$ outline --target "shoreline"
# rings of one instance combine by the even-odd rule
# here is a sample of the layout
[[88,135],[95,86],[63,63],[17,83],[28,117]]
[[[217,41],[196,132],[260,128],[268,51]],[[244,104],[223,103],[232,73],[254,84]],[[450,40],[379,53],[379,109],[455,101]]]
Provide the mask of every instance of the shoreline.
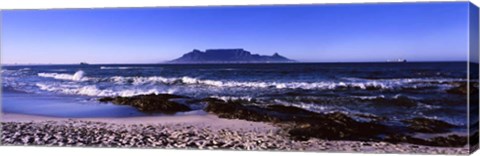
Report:
[[205,115],[198,115],[192,114],[192,115],[152,116],[124,117],[112,118],[114,117],[101,117],[75,118],[53,117],[34,115],[30,115],[14,113],[1,113],[1,122],[34,122],[53,121],[58,122],[77,121],[101,122],[105,123],[121,125],[150,124],[156,124],[169,125],[182,124],[196,126],[203,126],[218,129],[230,128],[231,129],[240,129],[251,130],[255,129],[272,130],[278,130],[279,128],[267,123],[259,122],[255,122],[237,119],[228,119],[220,118],[214,115],[209,114]]
[[142,117],[107,118],[70,118],[50,117],[9,113],[3,113],[1,117],[2,129],[2,145],[21,145],[99,147],[121,147],[154,148],[195,149],[219,149],[242,150],[279,150],[319,152],[353,152],[376,153],[413,153],[436,154],[468,154],[468,147],[459,148],[426,146],[403,143],[395,144],[383,142],[349,141],[334,141],[315,139],[310,139],[306,141],[293,141],[279,128],[268,123],[256,122],[234,119],[223,119],[210,114],[206,115],[156,116]]

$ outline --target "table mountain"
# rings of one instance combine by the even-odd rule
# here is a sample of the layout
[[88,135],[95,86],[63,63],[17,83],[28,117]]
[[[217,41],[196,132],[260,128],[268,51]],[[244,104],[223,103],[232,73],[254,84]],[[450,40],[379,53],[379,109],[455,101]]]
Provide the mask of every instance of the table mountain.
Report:
[[295,61],[287,58],[276,53],[271,56],[262,55],[256,54],[251,54],[250,52],[243,49],[209,49],[204,52],[196,49],[190,52],[185,54],[181,57],[168,62],[171,63],[276,63],[291,62],[295,62]]

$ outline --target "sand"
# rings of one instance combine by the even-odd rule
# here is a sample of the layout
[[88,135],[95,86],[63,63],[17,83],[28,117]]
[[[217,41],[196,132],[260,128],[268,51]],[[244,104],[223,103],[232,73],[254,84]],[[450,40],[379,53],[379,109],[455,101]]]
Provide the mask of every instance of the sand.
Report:
[[216,129],[222,129],[227,128],[237,130],[243,129],[244,130],[252,130],[256,129],[265,130],[277,130],[278,128],[271,125],[267,123],[246,121],[244,120],[230,119],[226,119],[218,118],[217,116],[208,114],[209,115],[187,115],[165,116],[156,116],[134,117],[110,118],[69,118],[53,117],[30,115],[19,114],[11,113],[3,113],[1,117],[1,122],[32,122],[51,121],[55,121],[59,122],[64,121],[87,121],[129,125],[136,124],[155,124],[170,125],[177,124],[190,125],[200,127],[208,127]]
[[406,144],[395,144],[384,142],[340,141],[333,141],[314,139],[303,141],[290,140],[286,133],[279,128],[267,123],[255,122],[240,120],[222,119],[212,115],[190,115],[168,116],[131,117],[123,118],[65,118],[5,113],[1,115],[2,127],[2,145],[22,145],[99,147],[146,148],[204,149],[254,150],[282,150],[328,152],[356,152],[379,153],[417,153],[440,154],[468,154],[468,148],[452,148],[434,147]]

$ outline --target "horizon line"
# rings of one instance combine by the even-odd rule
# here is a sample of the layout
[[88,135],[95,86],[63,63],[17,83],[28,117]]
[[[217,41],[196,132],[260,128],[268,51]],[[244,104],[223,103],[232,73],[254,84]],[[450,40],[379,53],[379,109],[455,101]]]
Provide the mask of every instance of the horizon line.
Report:
[[[93,65],[145,65],[149,64],[168,65],[191,65],[200,64],[198,65],[205,64],[292,64],[313,63],[419,63],[440,62],[465,62],[467,63],[472,61],[464,60],[436,60],[434,61],[411,61],[403,62],[375,61],[321,61],[323,62],[315,61],[306,61],[284,62],[236,62],[238,63],[232,62],[214,62],[198,63],[194,62],[190,63],[187,62],[183,63],[168,63],[168,61],[156,63],[89,63],[84,66]],[[78,63],[22,63],[6,64],[0,63],[0,66],[15,66],[36,65],[81,65],[82,61]]]

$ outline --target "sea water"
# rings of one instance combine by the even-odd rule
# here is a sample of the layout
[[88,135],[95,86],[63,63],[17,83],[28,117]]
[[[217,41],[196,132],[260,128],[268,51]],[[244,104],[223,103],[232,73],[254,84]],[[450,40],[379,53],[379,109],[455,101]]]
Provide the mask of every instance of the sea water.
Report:
[[2,79],[2,106],[3,112],[52,116],[75,117],[117,117],[153,115],[142,113],[128,106],[121,106],[96,102],[98,98],[108,96],[132,96],[146,94],[171,94],[182,95],[194,98],[204,98],[211,97],[226,100],[243,100],[253,105],[265,105],[278,104],[298,107],[320,113],[341,112],[349,115],[360,114],[388,117],[393,125],[404,119],[420,117],[442,120],[460,126],[465,126],[467,121],[467,100],[465,95],[450,94],[445,91],[454,87],[456,83],[466,82],[467,71],[465,62],[410,62],[408,63],[297,63],[275,64],[143,64],[131,65],[127,64],[105,65],[33,65],[3,66],[1,71]]

